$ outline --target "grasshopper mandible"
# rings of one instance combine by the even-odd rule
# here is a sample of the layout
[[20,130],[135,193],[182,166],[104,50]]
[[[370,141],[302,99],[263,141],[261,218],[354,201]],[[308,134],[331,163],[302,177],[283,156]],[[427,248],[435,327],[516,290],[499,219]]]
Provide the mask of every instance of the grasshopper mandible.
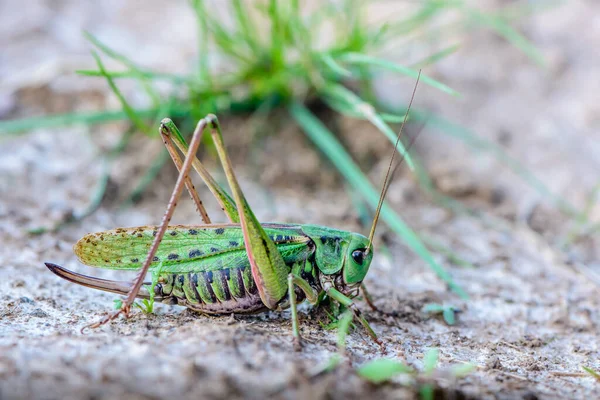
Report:
[[[296,224],[260,223],[252,211],[240,187],[227,154],[218,120],[215,115],[208,115],[197,124],[189,146],[173,122],[167,118],[162,121],[159,130],[164,143],[179,173],[173,192],[160,225],[117,229],[86,235],[74,245],[74,252],[82,263],[95,267],[123,270],[140,270],[133,283],[101,279],[75,273],[52,263],[45,264],[55,274],[74,283],[100,290],[126,295],[121,308],[86,328],[96,328],[122,315],[129,316],[135,298],[154,299],[184,306],[204,314],[253,313],[268,310],[291,309],[292,329],[295,347],[301,346],[297,304],[305,300],[316,306],[325,295],[349,309],[376,343],[382,344],[353,300],[362,288],[367,302],[372,305],[363,283],[373,257],[372,245],[379,214],[393,173],[392,166],[402,131],[418,85],[418,77],[409,106],[395,144],[369,237],[360,234],[316,225]],[[196,156],[203,132],[208,127],[234,198],[219,186]],[[188,174],[193,166],[217,200],[231,223],[213,225]],[[203,225],[168,225],[185,185],[203,221]],[[154,286],[143,282],[148,270],[159,276]],[[178,150],[186,156],[183,162]],[[415,135],[407,149],[414,143]]]

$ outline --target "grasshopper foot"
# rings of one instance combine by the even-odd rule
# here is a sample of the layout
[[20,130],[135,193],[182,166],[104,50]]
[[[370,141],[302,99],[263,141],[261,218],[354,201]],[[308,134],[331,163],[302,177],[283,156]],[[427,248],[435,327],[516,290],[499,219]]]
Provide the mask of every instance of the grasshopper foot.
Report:
[[373,340],[379,347],[381,353],[385,353],[386,349],[384,342],[377,338]]
[[94,323],[84,326],[80,331],[83,335],[87,329],[95,329],[106,324],[111,321],[115,319],[120,315],[123,314],[126,318],[130,318],[131,307],[123,303],[123,306],[118,310],[112,313],[108,314],[98,321]]

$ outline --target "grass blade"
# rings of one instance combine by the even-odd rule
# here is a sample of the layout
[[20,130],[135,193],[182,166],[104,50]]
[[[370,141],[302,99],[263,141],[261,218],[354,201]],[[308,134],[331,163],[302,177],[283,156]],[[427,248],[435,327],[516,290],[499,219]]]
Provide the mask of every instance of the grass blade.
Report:
[[[176,84],[193,83],[191,79],[185,76],[181,76],[172,74],[149,71],[140,71],[128,70],[126,71],[107,71],[105,72],[114,79],[123,78],[134,78],[138,79],[141,77],[150,80],[160,80],[169,81]],[[85,76],[103,77],[104,76],[100,71],[94,70],[76,70],[75,72],[80,75]]]
[[540,66],[545,66],[545,61],[540,51],[526,38],[509,25],[504,19],[499,16],[482,13],[477,10],[470,9],[472,20],[481,25],[488,27],[490,27],[514,46],[519,49],[538,64]]
[[[391,62],[387,60],[374,57],[359,53],[351,52],[344,53],[337,56],[337,61],[357,65],[364,65],[380,67],[391,71],[400,73],[416,79],[418,75],[418,70],[407,67]],[[421,74],[421,80],[425,83],[444,92],[454,96],[459,96],[459,93],[446,85],[426,75]]]
[[[77,113],[72,113],[35,117],[14,120],[0,121],[0,135],[15,134],[41,128],[51,128],[79,124],[89,125],[105,123],[115,121],[127,119],[127,114],[123,111],[101,111],[99,112]],[[150,115],[153,110],[145,110],[137,112],[143,115]]]
[[340,77],[348,77],[346,78],[352,77],[352,73],[347,69],[343,67],[333,59],[333,57],[329,54],[323,54],[319,57],[322,61],[332,72]]
[[115,60],[120,62],[131,69],[136,72],[141,72],[142,70],[131,60],[125,56],[115,51],[103,43],[90,33],[84,30],[84,37],[91,43],[95,46],[103,53],[107,56]]
[[[374,188],[368,179],[329,130],[302,104],[295,102],[290,105],[289,110],[292,116],[306,134],[329,159],[356,191],[360,192],[374,210],[379,202],[379,193]],[[435,261],[432,255],[414,231],[404,223],[400,216],[384,203],[381,213],[382,218],[390,228],[396,232],[412,250],[428,263],[431,269],[457,294],[464,299],[468,299],[468,295],[460,286],[455,283],[449,273]]]
[[[323,95],[334,99],[337,107],[349,109],[351,113],[357,114],[368,120],[391,141],[393,145],[396,145],[397,135],[379,115],[375,110],[373,106],[363,100],[348,89],[341,85],[335,84],[331,84],[323,87]],[[410,169],[414,169],[414,165],[410,156],[401,142],[398,142],[398,150],[401,155],[406,158],[406,162]]]
[[271,23],[271,61],[274,69],[280,69],[285,63],[285,56],[284,35],[283,28],[284,30],[282,13],[279,9],[278,0],[269,0],[268,13]]
[[112,78],[108,75],[100,58],[96,52],[92,52],[93,57],[96,61],[98,68],[101,73],[106,79],[112,91],[116,95],[120,102],[122,106],[124,111],[132,122],[140,132],[149,133],[149,128],[142,120],[141,116],[131,107],[122,94],[114,82]]
[[233,12],[240,30],[241,32],[241,37],[246,43],[252,52],[256,54],[260,54],[260,46],[256,39],[256,32],[258,32],[253,20],[250,16],[246,4],[248,3],[242,3],[242,0],[232,0],[232,4]]
[[[428,247],[445,256],[448,262],[456,266],[472,269],[476,269],[474,264],[466,260],[456,253],[449,247],[441,243],[430,236],[427,236],[422,239]],[[458,209],[459,213],[464,210],[459,210]]]
[[208,54],[210,39],[214,42],[217,51],[239,62],[252,65],[252,58],[245,53],[246,48],[241,48],[242,39],[227,29],[213,9],[207,8],[203,0],[193,0],[192,3],[197,19],[200,32],[199,43],[199,55],[201,63],[200,68],[201,73],[208,69]]
[[358,368],[356,372],[361,377],[373,383],[381,383],[389,380],[395,376],[401,374],[413,374],[414,370],[408,366],[400,362],[390,359],[383,358],[371,361]]
[[[87,125],[101,124],[128,119],[128,114],[122,110],[118,111],[104,111],[92,112],[72,113],[44,116],[21,119],[16,120],[0,121],[0,136],[3,135],[17,134],[35,129],[60,127],[78,124]],[[171,110],[171,118],[177,118],[185,117],[189,115],[189,110],[179,105]],[[157,108],[135,110],[135,113],[142,118],[152,117],[158,112]]]
[[[578,220],[582,224],[589,224],[589,218],[580,210],[560,196],[555,194],[540,180],[520,162],[505,152],[503,148],[493,142],[479,137],[470,130],[441,117],[424,110],[413,109],[411,111],[411,117],[416,121],[426,123],[430,126],[438,128],[439,133],[434,128],[433,132],[449,135],[480,151],[488,152],[546,198],[550,199],[557,208],[567,215]],[[421,186],[427,190],[439,203],[455,212],[472,215],[476,214],[462,203],[437,191],[423,167],[419,167],[418,157],[413,155],[412,160]],[[367,119],[364,116],[350,109],[337,99],[327,99],[328,105],[335,110],[350,117]],[[378,113],[382,120],[392,123],[401,123],[404,117],[400,114]],[[398,110],[399,113],[407,110]]]
[[582,369],[589,374],[599,382],[600,382],[600,373],[590,368],[585,366],[581,366]]
[[[85,38],[93,44],[107,56],[116,60],[127,66],[144,89],[153,102],[156,107],[160,104],[160,98],[156,90],[151,85],[148,78],[146,76],[153,73],[151,72],[145,71],[140,68],[131,60],[125,56],[115,51],[100,41],[98,39],[88,32],[84,32]],[[109,74],[105,71],[100,71],[101,75]]]
[[448,47],[427,57],[424,59],[412,65],[411,68],[418,70],[434,63],[452,54],[457,51],[461,46],[457,44]]

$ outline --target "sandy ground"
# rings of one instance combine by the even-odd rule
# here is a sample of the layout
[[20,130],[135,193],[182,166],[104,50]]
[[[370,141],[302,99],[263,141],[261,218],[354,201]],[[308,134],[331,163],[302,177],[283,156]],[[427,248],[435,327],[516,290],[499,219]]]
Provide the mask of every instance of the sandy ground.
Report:
[[[85,208],[101,170],[96,154],[116,142],[121,127],[40,129],[25,136],[0,138],[0,398],[7,398],[297,398],[358,398],[370,394],[386,398],[414,398],[416,392],[396,381],[378,387],[356,377],[352,368],[377,357],[394,357],[420,369],[427,348],[439,347],[441,367],[469,361],[478,367],[463,380],[439,376],[440,398],[597,398],[600,394],[600,384],[581,372],[582,364],[599,370],[599,234],[578,236],[568,247],[559,246],[574,225],[539,193],[485,152],[476,152],[432,129],[426,129],[417,146],[440,190],[476,209],[483,217],[454,214],[432,202],[405,171],[390,188],[389,201],[423,237],[445,244],[476,267],[455,266],[441,254],[435,255],[472,297],[468,302],[459,301],[414,254],[383,227],[377,241],[389,249],[378,253],[366,281],[381,312],[368,312],[368,319],[385,344],[381,351],[358,329],[348,337],[347,362],[333,372],[314,376],[315,368],[336,352],[336,333],[319,327],[324,313],[302,308],[302,332],[308,342],[301,353],[292,352],[289,312],[269,313],[248,317],[204,317],[174,306],[158,305],[155,315],[136,314],[83,336],[78,330],[109,309],[115,296],[85,289],[57,279],[44,268],[43,261],[53,261],[78,271],[104,277],[127,279],[132,275],[90,269],[76,262],[70,246],[85,233],[125,226],[158,223],[176,175],[167,167],[142,201],[134,207],[119,211],[118,202],[162,146],[143,137],[135,138],[111,174],[111,195],[95,214],[56,233],[30,236],[26,229],[55,223],[71,212]],[[463,94],[458,100],[421,86],[418,102],[503,146],[510,155],[522,161],[553,192],[582,208],[597,181],[600,162],[599,56],[592,51],[600,40],[597,3],[576,1],[528,19],[520,26],[549,61],[543,70],[496,36],[479,32],[467,38],[461,51],[429,71]],[[154,1],[141,11],[133,2],[82,3],[33,1],[20,15],[11,10],[16,4],[9,0],[0,4],[1,118],[116,106],[102,81],[73,76],[72,69],[91,64],[80,30],[86,28],[120,49],[136,49],[135,58],[145,65],[184,71],[193,50],[193,21],[184,3],[162,8]],[[308,222],[364,232],[337,176],[291,126],[253,151],[248,152],[241,120],[226,119],[223,128],[250,203],[262,220]],[[369,126],[339,119],[343,138],[376,183],[380,178],[389,147]],[[421,313],[421,308],[429,302],[455,304],[461,311],[455,327]],[[405,101],[413,82],[383,78],[382,93],[392,99]],[[188,200],[178,208],[174,223],[200,222]],[[158,17],[179,19],[167,36],[154,27]],[[600,222],[600,206],[592,205],[589,218]],[[172,53],[169,65],[155,54]],[[218,215],[216,205],[209,204],[211,215]]]

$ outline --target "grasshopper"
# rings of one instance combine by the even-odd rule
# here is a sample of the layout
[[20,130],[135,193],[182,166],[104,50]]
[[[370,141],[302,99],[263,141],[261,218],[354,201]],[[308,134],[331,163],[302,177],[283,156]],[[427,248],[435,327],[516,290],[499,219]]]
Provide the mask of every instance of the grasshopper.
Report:
[[[149,299],[180,305],[205,314],[255,313],[267,310],[291,309],[292,330],[295,349],[301,348],[297,304],[305,300],[316,306],[325,296],[349,309],[373,340],[381,345],[377,336],[353,300],[362,288],[366,301],[372,306],[368,293],[362,283],[369,269],[373,255],[373,239],[380,211],[393,173],[392,166],[401,135],[418,83],[418,79],[393,151],[369,237],[356,233],[316,225],[298,224],[260,223],[251,209],[241,189],[226,151],[218,119],[211,114],[198,122],[189,146],[171,119],[163,119],[158,130],[179,174],[160,225],[117,229],[84,235],[74,246],[74,253],[83,264],[96,267],[121,270],[140,270],[133,283],[101,279],[79,274],[52,263],[45,263],[49,270],[66,280],[85,286],[126,296],[119,309],[83,329],[99,327],[123,314],[127,317],[136,298]],[[234,198],[219,185],[196,156],[202,135],[208,127]],[[227,224],[212,224],[189,175],[193,166],[216,199],[229,220]],[[168,225],[184,188],[189,192],[204,223],[200,225]],[[148,271],[155,273],[154,285],[143,282]],[[414,143],[415,135],[407,149]],[[185,156],[183,162],[179,151]]]

